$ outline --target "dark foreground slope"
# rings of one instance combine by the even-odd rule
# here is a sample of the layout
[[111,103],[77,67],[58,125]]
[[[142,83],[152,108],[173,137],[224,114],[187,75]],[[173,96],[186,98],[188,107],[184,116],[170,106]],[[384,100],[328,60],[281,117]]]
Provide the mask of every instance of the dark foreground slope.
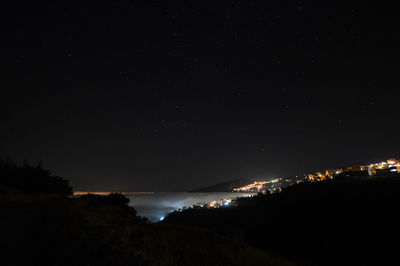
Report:
[[230,208],[190,210],[180,213],[172,213],[163,222],[167,224],[180,224],[201,226],[232,239],[238,239],[257,247],[272,251],[280,255],[305,264],[328,265],[364,265],[369,264],[382,265],[399,264],[398,250],[400,225],[398,216],[400,199],[400,176],[391,176],[371,178],[365,177],[344,177],[329,181],[316,183],[306,183],[287,188],[280,194],[267,195],[250,198],[239,199],[237,207]]
[[277,259],[266,252],[243,244],[212,233],[207,230],[185,225],[176,226],[157,224],[150,224],[145,220],[136,216],[135,210],[127,205],[127,200],[123,195],[115,194],[108,196],[97,196],[93,195],[74,198],[56,195],[34,195],[20,194],[3,190],[0,194],[0,248],[2,256],[2,265],[159,265],[290,265],[286,262]]
[[72,191],[67,180],[52,175],[39,164],[36,168],[28,165],[19,166],[10,161],[0,161],[0,245],[1,265],[151,265],[286,265],[290,264],[275,257],[264,251],[213,233],[207,230],[192,226],[178,225],[150,224],[147,220],[137,216],[134,208],[128,206],[129,199],[122,195],[113,193],[107,196],[91,195],[76,197],[69,196]]

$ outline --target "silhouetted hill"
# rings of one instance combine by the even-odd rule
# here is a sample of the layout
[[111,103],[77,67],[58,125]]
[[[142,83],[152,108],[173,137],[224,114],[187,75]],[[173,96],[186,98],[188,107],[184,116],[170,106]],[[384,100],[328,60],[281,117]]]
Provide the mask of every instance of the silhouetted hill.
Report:
[[251,198],[240,198],[237,202],[237,207],[214,209],[191,209],[181,212],[175,212],[169,215],[164,219],[163,223],[199,226],[233,239],[238,239],[257,247],[272,251],[281,256],[290,258],[300,263],[316,265],[391,265],[398,261],[397,251],[395,243],[399,238],[398,224],[400,220],[397,212],[400,201],[400,175],[365,177],[342,177],[332,180],[314,183],[305,183],[290,187],[277,194],[259,196]]
[[240,178],[242,179],[238,179],[217,184],[205,187],[192,190],[189,192],[232,192],[233,189],[239,187],[246,185],[255,181],[260,181],[263,179],[251,178]]

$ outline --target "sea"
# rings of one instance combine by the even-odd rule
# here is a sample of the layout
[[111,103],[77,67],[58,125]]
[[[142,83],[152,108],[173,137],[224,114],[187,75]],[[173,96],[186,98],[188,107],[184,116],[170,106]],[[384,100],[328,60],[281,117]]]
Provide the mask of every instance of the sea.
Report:
[[129,193],[124,195],[130,199],[129,205],[135,208],[138,216],[146,217],[148,219],[152,222],[162,221],[168,214],[176,210],[190,207],[197,204],[206,204],[210,202],[225,199],[230,199],[240,197],[247,197],[252,196],[256,193],[232,193],[212,192],[202,193],[180,192],[143,192],[139,193]]

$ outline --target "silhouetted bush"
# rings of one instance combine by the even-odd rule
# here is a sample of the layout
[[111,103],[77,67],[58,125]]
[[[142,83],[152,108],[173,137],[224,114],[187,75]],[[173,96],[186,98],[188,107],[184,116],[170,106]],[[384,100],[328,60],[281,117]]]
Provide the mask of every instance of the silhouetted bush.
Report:
[[109,195],[105,196],[95,194],[91,194],[90,193],[80,196],[80,199],[85,200],[92,200],[98,202],[100,202],[106,204],[118,205],[125,206],[128,204],[130,200],[122,194],[120,193],[110,193]]
[[[76,197],[76,200],[82,203],[85,203],[87,208],[93,209],[97,212],[103,212],[107,209],[109,209],[108,212],[114,212],[114,216],[123,217],[127,216],[134,217],[136,216],[136,210],[128,205],[130,199],[126,197],[120,193],[110,193],[108,196],[93,194],[87,194]],[[118,211],[119,212],[116,216],[115,213]]]

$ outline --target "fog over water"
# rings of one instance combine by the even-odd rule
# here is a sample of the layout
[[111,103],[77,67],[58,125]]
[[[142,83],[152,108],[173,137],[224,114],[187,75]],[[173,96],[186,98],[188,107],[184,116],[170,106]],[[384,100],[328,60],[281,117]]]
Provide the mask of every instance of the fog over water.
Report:
[[208,193],[199,193],[179,192],[175,193],[165,192],[159,193],[139,193],[125,194],[130,200],[129,205],[135,208],[138,216],[144,216],[154,222],[160,220],[169,213],[184,207],[188,207],[198,203],[207,203],[211,201],[240,197],[246,197],[255,194],[253,193],[222,193],[218,192]]

